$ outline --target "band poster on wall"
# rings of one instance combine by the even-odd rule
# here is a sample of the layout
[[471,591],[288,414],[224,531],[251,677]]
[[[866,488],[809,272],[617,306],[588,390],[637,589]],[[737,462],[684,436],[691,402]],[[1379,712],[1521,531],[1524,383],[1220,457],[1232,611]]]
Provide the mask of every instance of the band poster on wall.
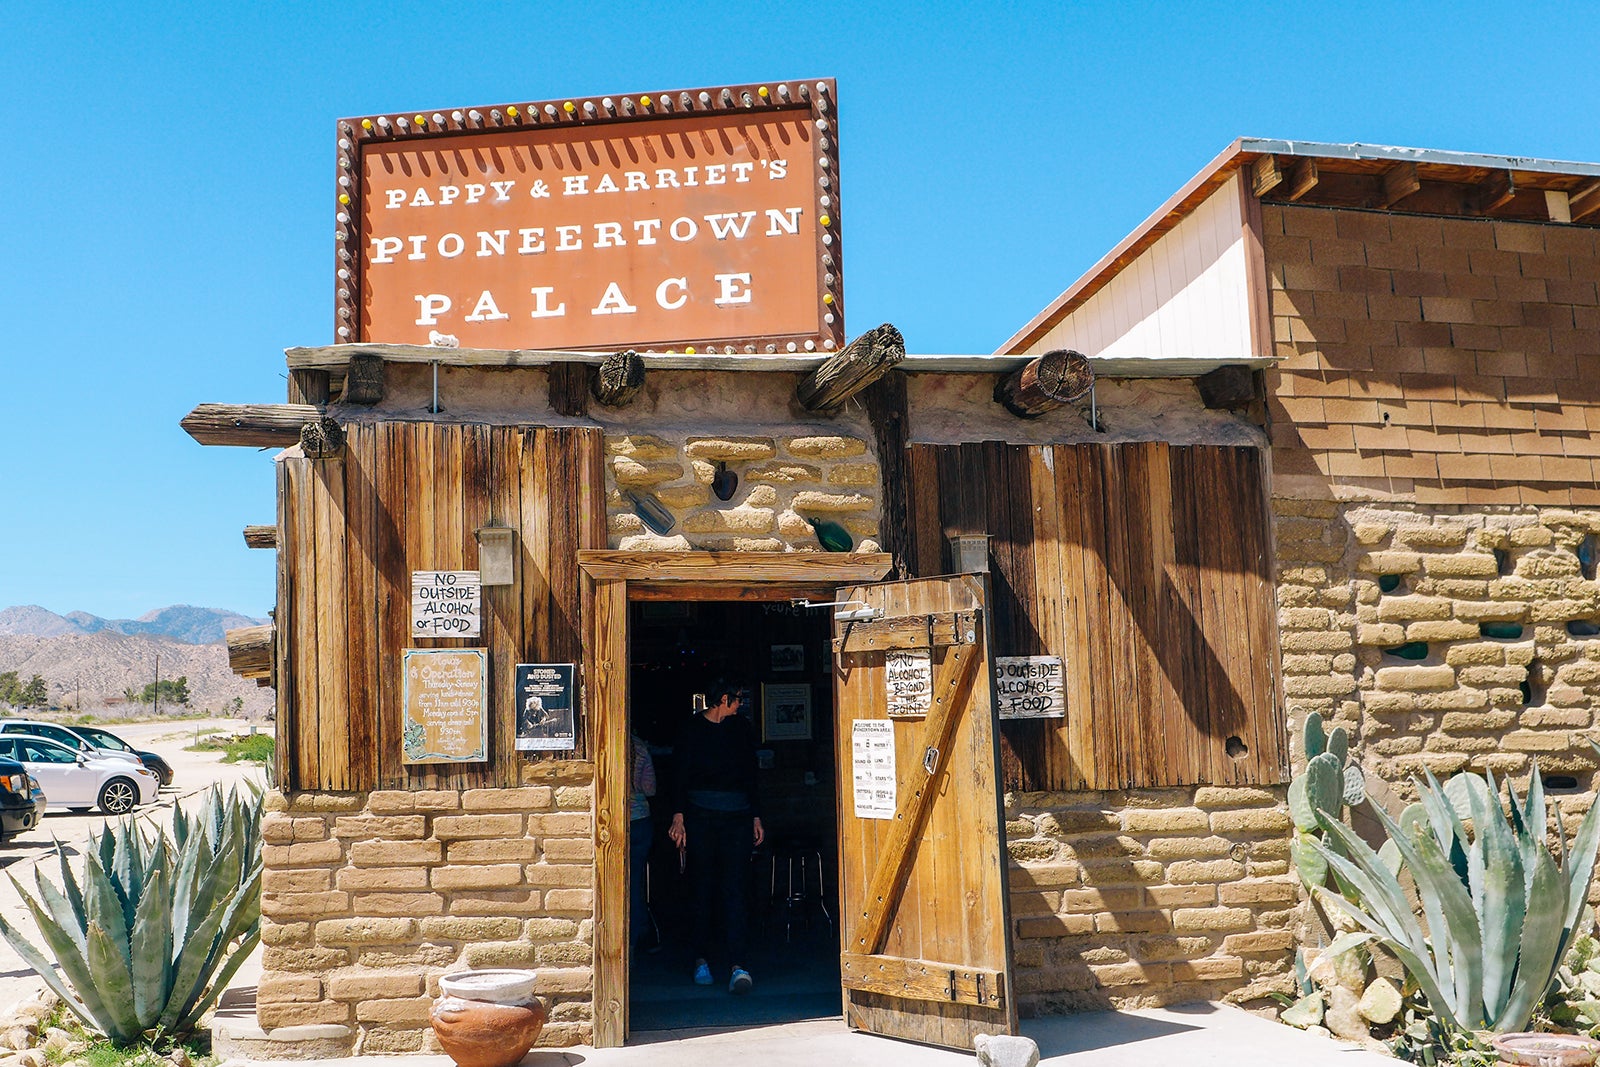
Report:
[[575,749],[575,664],[517,664],[515,671],[514,695],[516,710],[516,731],[515,748],[520,751],[554,751]]

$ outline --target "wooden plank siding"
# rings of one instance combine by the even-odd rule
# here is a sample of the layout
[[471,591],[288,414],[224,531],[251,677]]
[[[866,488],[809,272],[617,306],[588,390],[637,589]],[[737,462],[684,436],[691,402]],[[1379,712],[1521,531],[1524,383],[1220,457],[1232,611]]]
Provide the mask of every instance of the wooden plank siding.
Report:
[[[283,742],[278,766],[280,786],[287,790],[363,791],[379,788],[466,788],[517,785],[524,759],[588,755],[584,715],[578,715],[578,747],[574,753],[518,754],[513,747],[512,689],[516,662],[582,662],[577,551],[605,547],[604,510],[595,496],[603,484],[601,431],[587,427],[535,428],[415,422],[346,425],[346,447],[338,457],[318,460],[291,455],[280,460],[280,572],[278,609],[282,687],[278,726]],[[484,763],[406,767],[401,761],[401,652],[416,647],[482,647],[489,650],[489,760]],[[486,525],[510,526],[518,531],[516,582],[483,589],[483,635],[473,639],[410,640],[411,571],[472,569],[478,561],[475,530]]]
[[1271,784],[1287,780],[1286,736],[1277,696],[1275,607],[1263,452],[1250,447],[1169,445],[1162,442],[1029,446],[990,442],[958,445],[914,444],[909,449],[912,574],[929,577],[947,570],[945,539],[958,533],[990,535],[990,628],[995,656],[1060,655],[1066,663],[1067,719],[1002,722],[1002,773],[1006,790],[1110,789],[1201,784]]

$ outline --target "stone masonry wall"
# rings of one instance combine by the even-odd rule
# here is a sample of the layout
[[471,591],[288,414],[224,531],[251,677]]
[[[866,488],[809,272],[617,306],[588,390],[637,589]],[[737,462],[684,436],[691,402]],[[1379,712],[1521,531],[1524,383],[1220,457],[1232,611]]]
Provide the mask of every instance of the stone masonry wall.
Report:
[[[1535,757],[1544,773],[1574,776],[1580,792],[1589,792],[1596,760],[1586,741],[1600,695],[1600,585],[1586,560],[1600,527],[1600,511],[1559,508],[1484,508],[1347,503],[1279,498],[1274,501],[1280,574],[1279,596],[1284,685],[1292,738],[1312,710],[1348,727],[1354,758],[1403,798],[1411,794],[1410,780],[1428,770],[1442,777],[1463,769],[1524,777]],[[1593,794],[1568,801],[1571,816],[1587,807]]]
[[[664,436],[649,434],[606,435],[608,524],[611,547],[627,550],[675,550],[692,549],[756,551],[819,550],[819,543],[806,517],[839,522],[856,540],[856,551],[878,551],[882,475],[866,441],[851,436]],[[675,518],[676,525],[665,535],[657,535],[644,525],[625,493],[651,495]],[[728,502],[717,499],[711,488],[718,461],[739,477],[736,491]]]
[[1193,787],[1122,792],[1018,793],[1006,799],[1016,993],[1024,1016],[1116,1006],[1131,1009],[1207,998],[1251,1005],[1272,992],[1290,991],[1296,929],[1299,924],[1298,883],[1289,866],[1289,819],[1284,788]]
[[593,927],[592,763],[554,762],[530,764],[523,775],[536,783],[509,789],[270,795],[263,825],[263,975],[258,992],[258,1018],[263,1029],[306,1024],[340,1024],[351,1028],[357,1052],[370,1054],[439,1051],[427,1019],[439,975],[465,967],[533,967],[553,1012],[539,1043],[568,1046],[592,1041]]

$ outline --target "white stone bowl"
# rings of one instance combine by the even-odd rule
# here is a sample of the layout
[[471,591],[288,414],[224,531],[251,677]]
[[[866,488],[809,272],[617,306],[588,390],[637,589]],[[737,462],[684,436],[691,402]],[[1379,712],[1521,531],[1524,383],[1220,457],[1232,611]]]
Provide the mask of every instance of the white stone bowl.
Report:
[[441,976],[439,980],[442,995],[466,1000],[507,1005],[524,1005],[534,998],[536,977],[533,971],[512,969],[493,970],[463,971]]

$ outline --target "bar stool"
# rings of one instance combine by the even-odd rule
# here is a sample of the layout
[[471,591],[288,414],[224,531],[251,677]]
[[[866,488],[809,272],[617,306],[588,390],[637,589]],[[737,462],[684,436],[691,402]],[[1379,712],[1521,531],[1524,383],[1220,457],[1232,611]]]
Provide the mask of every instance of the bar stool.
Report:
[[821,848],[813,839],[789,838],[775,842],[772,847],[772,859],[769,889],[769,899],[783,906],[786,941],[791,941],[794,927],[801,923],[809,930],[811,912],[813,908],[820,912],[829,929],[833,928],[833,920],[826,903]]

